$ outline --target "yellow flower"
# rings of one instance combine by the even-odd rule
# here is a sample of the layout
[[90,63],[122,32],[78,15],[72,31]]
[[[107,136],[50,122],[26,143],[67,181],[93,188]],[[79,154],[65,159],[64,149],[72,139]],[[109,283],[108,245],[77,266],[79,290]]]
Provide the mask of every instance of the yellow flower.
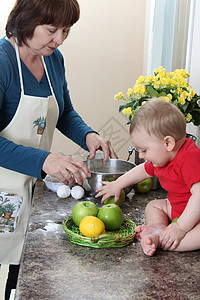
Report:
[[156,74],[157,73],[164,71],[166,71],[166,69],[164,69],[161,65],[160,67],[156,69],[155,68],[153,72]]
[[[122,92],[115,95],[115,99],[120,100],[126,100],[129,106],[130,107],[126,108],[127,104],[120,107],[120,110],[122,110],[124,115],[128,115],[129,123],[131,118],[132,119],[136,111],[147,101],[149,101],[144,99],[150,99],[156,96],[164,101],[171,102],[178,106],[183,112],[187,122],[192,121],[196,126],[200,125],[200,112],[198,106],[200,107],[200,99],[197,105],[197,101],[196,101],[199,97],[189,84],[188,85],[187,79],[190,75],[188,71],[183,69],[177,69],[173,72],[168,72],[161,66],[154,70],[154,76],[139,76],[133,88],[134,89],[128,88],[126,97]],[[194,116],[191,115],[191,111],[192,111],[194,108],[195,112]]]
[[152,77],[150,76],[146,76],[145,78],[145,82],[148,83],[152,80]]
[[175,79],[171,78],[173,79],[169,79],[169,84],[174,87],[176,87],[178,85]]
[[172,99],[172,95],[171,94],[167,94],[167,96],[171,101]]
[[189,112],[186,117],[186,121],[189,122],[192,120],[192,116]]
[[140,88],[140,84],[138,83],[136,83],[133,88],[133,92],[137,93],[138,89]]
[[159,76],[157,74],[156,76],[152,76],[152,81],[154,82],[158,80],[159,78]]
[[185,81],[184,81],[181,83],[182,87],[187,87],[188,83]]
[[181,73],[179,69],[178,69],[176,70],[175,70],[173,75],[178,78],[182,77]]
[[155,81],[153,85],[155,89],[159,89],[160,85],[160,81],[158,80],[159,81]]
[[160,78],[160,81],[163,86],[166,86],[168,83],[168,79],[164,77]]
[[127,92],[128,97],[129,96],[133,93],[133,89],[129,88]]
[[177,77],[177,79],[179,86],[185,87],[187,85],[186,80],[185,78],[181,77]]
[[189,86],[188,85],[187,89],[190,94],[191,97],[193,98],[195,95],[195,90],[191,88],[193,87]]
[[178,98],[179,103],[183,105],[184,103],[185,105],[185,98],[181,96]]
[[123,109],[122,113],[126,116],[132,113],[132,111],[131,107],[129,107],[124,109]]
[[158,98],[162,100],[163,100],[167,102],[170,102],[172,100],[167,96],[162,96]]
[[143,83],[145,78],[144,76],[140,76],[137,81],[139,83]]
[[190,74],[188,70],[182,70],[185,72],[183,76],[186,77],[184,76],[189,77],[190,77]]
[[140,90],[139,88],[138,90],[139,94],[144,94],[146,91],[146,87],[145,86],[141,86]]
[[178,74],[183,77],[186,78],[190,77],[190,72],[189,74],[188,70],[184,69],[177,69],[173,72],[176,74]]
[[185,91],[183,91],[181,96],[185,97],[185,98],[189,96],[189,93]]
[[160,77],[165,77],[166,76],[166,72],[163,70],[164,71],[160,71],[159,74]]
[[175,92],[177,92],[180,96],[182,93],[182,88],[178,87]]
[[144,94],[146,91],[146,87],[143,85],[136,83],[133,89],[133,92],[141,94]]
[[114,96],[114,99],[117,100],[124,99],[122,98],[126,95],[124,93],[120,92]]

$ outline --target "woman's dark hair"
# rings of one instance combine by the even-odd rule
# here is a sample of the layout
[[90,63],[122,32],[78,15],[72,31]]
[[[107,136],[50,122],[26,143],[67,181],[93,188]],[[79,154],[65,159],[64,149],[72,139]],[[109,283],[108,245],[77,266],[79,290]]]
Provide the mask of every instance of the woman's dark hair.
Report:
[[17,0],[8,18],[6,29],[6,36],[9,38],[13,36],[18,38],[19,47],[22,43],[22,42],[26,44],[26,40],[32,38],[34,31],[36,26],[46,24],[51,24],[57,27],[70,27],[79,20],[80,13],[80,9],[77,0]]

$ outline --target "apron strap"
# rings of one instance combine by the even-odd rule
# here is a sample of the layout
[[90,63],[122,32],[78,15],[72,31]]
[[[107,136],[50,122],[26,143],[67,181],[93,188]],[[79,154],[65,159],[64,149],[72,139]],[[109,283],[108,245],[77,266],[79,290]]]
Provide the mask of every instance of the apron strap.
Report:
[[19,53],[19,49],[17,43],[17,38],[15,38],[15,48],[17,60],[19,72],[20,82],[22,94],[24,95],[24,88],[22,74],[20,59]]
[[47,78],[50,88],[52,95],[53,96],[55,97],[53,89],[49,76],[45,62],[44,58],[45,57],[41,56],[44,67],[46,74]]

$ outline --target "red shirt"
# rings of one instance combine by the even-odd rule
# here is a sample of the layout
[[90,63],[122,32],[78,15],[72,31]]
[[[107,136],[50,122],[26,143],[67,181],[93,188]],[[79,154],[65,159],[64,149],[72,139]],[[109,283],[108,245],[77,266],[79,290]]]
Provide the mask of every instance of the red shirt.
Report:
[[146,172],[151,176],[157,176],[161,185],[168,193],[168,198],[171,204],[172,208],[172,220],[177,217],[181,215],[184,210],[191,195],[190,190],[193,184],[200,181],[200,150],[190,138],[186,138],[186,140],[173,160],[163,167],[154,167],[152,163],[146,162],[145,167]]

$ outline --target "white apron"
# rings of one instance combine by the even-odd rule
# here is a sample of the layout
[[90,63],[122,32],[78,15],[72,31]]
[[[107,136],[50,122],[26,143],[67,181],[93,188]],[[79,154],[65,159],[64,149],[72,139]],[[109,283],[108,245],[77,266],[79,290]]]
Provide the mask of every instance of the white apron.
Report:
[[[15,47],[20,79],[21,89],[21,98],[16,112],[12,120],[4,130],[0,132],[0,135],[5,138],[14,142],[14,143],[41,149],[49,151],[52,143],[53,133],[57,123],[58,117],[58,105],[53,90],[43,57],[42,58],[45,70],[52,94],[49,98],[24,95],[24,90],[21,65],[17,43],[15,43]],[[23,199],[16,227],[14,232],[4,233],[0,233],[0,263],[19,264],[28,223],[32,205],[32,188],[36,181],[36,178],[25,175],[0,167],[0,192],[6,192],[16,194],[22,197]]]

